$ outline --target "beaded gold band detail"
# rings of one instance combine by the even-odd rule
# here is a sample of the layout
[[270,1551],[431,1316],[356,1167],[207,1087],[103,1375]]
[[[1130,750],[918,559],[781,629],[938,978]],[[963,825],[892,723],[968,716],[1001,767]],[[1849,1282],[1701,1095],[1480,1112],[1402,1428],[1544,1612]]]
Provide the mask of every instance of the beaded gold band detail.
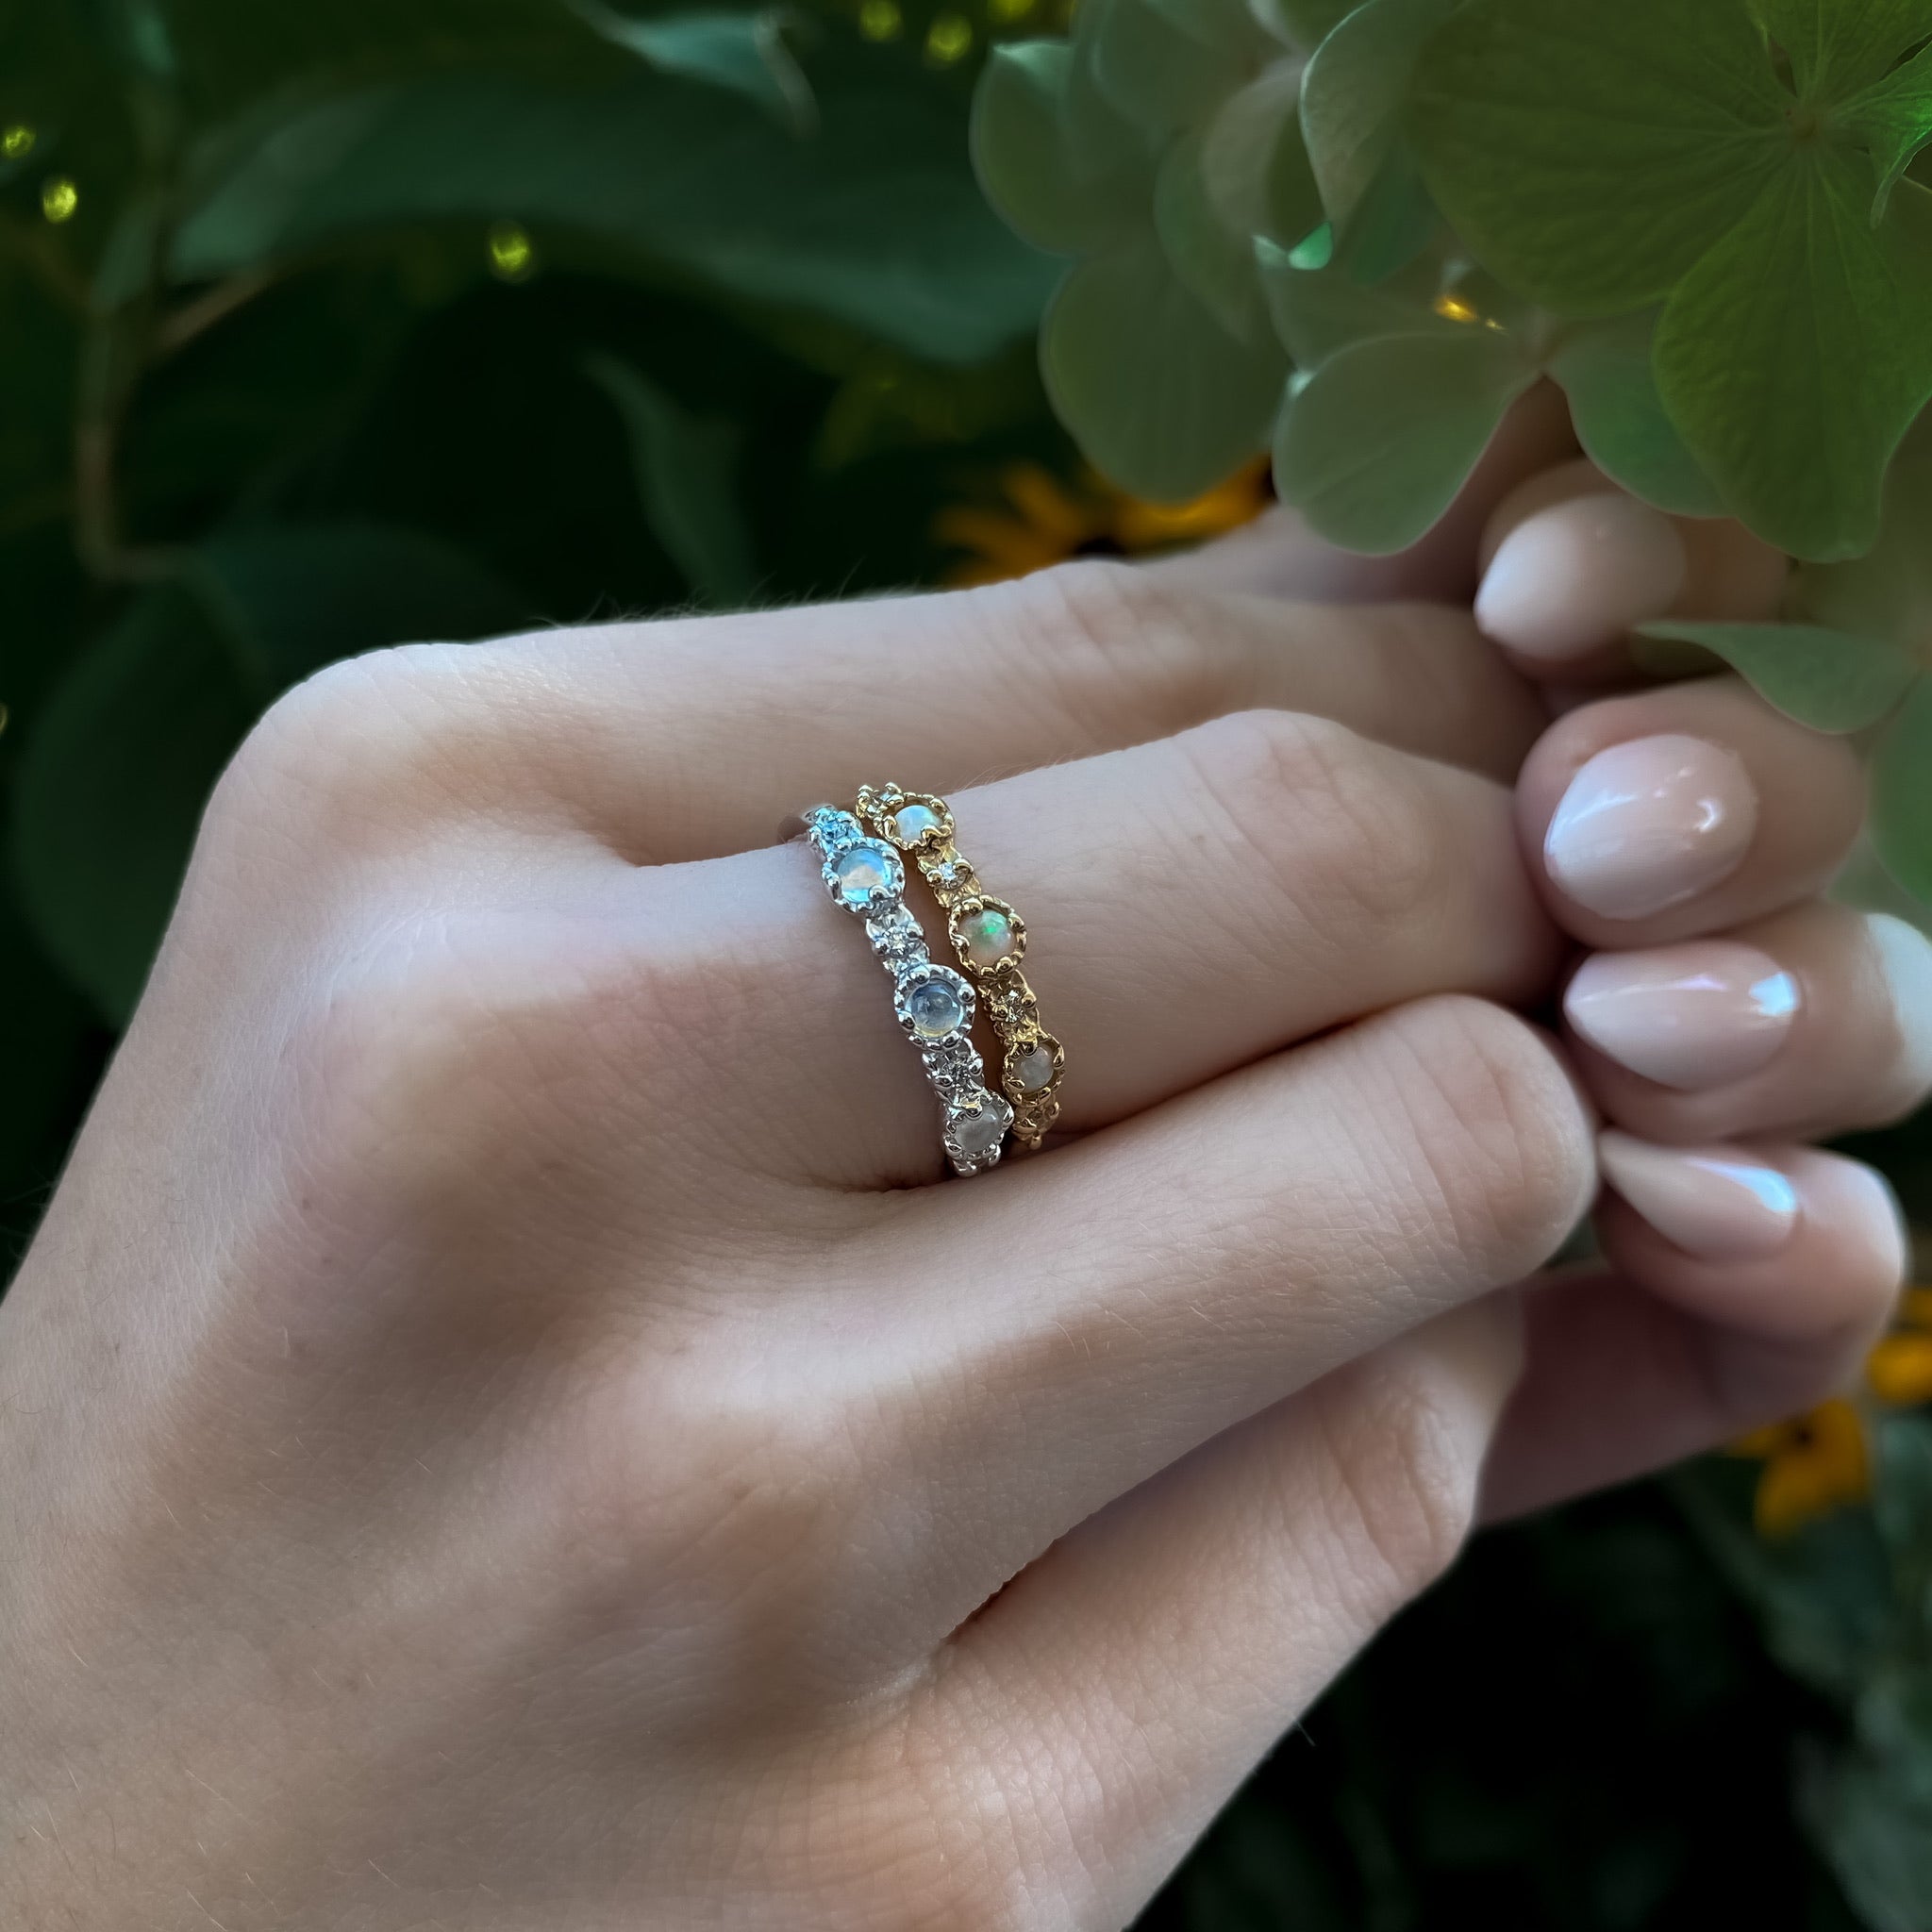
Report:
[[910,857],[945,912],[949,939],[961,966],[974,984],[1002,1047],[1001,1087],[1014,1108],[1013,1139],[1030,1150],[1037,1149],[1058,1117],[1065,1055],[1059,1041],[1041,1027],[1038,1003],[1021,967],[1027,941],[1024,924],[1010,905],[986,891],[974,871],[957,850],[953,815],[943,799],[891,785],[860,790],[856,813],[874,836],[888,841]]

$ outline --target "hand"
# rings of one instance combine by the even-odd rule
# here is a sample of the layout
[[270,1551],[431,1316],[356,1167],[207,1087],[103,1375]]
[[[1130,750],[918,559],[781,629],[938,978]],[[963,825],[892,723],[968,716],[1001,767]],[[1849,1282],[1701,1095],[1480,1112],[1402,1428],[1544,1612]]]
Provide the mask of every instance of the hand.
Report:
[[[1552,1043],[1502,1008],[1548,992],[1563,942],[1517,856],[1507,780],[1540,724],[1533,693],[1456,613],[1414,607],[1326,612],[1100,565],[991,592],[388,654],[328,673],[273,714],[222,786],[154,981],[0,1324],[0,1793],[7,1916],[29,1925],[612,1927],[1100,1927],[1124,1924],[1251,1763],[1367,1636],[1453,1556],[1520,1364],[1515,1282],[1553,1251],[1594,1191],[1591,1122]],[[826,902],[804,849],[767,843],[784,811],[871,777],[956,789],[964,849],[1032,921],[1028,971],[1069,1053],[1068,1148],[942,1187],[931,1108],[860,935]],[[1824,1381],[1882,1316],[1897,1259],[1861,1221],[1819,1229],[1831,1280],[1727,1269],[1726,1347],[1776,1351],[1779,1395]],[[1581,1462],[1629,1467],[1740,1423],[1762,1384],[1695,1381],[1664,1357],[1610,1415],[1515,1422],[1498,1481],[1557,1488]],[[1811,889],[1822,843],[1769,818],[1739,880],[1778,904]],[[1641,1251],[1583,1341],[1657,1334]],[[1539,1325],[1534,1391],[1577,1373],[1562,1324]]]

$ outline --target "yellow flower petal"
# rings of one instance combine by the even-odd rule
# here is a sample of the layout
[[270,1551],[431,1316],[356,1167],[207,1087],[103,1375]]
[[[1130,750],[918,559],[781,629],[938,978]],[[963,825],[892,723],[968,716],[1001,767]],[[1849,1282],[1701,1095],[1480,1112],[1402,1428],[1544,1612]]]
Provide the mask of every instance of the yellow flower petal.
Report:
[[1757,1485],[1753,1514],[1759,1533],[1776,1538],[1868,1496],[1871,1485],[1871,1454],[1863,1419],[1852,1403],[1835,1398],[1784,1425],[1788,1440],[1769,1455]]
[[1867,1380],[1874,1395],[1891,1406],[1911,1407],[1932,1401],[1932,1332],[1897,1332],[1879,1341],[1867,1358]]

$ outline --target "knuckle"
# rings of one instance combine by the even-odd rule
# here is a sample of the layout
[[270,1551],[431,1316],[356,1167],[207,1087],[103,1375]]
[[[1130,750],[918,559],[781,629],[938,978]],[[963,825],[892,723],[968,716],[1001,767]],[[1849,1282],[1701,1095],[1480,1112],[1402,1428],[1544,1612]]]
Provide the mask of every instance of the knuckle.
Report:
[[1385,754],[1347,726],[1321,716],[1256,709],[1221,718],[1178,739],[1224,836],[1234,838],[1267,887],[1302,911],[1310,928],[1357,945],[1363,933],[1406,929],[1425,912],[1441,883],[1431,813],[1411,761]]
[[1550,1041],[1520,1018],[1484,1001],[1451,994],[1420,1002],[1391,1016],[1386,1036],[1398,1055],[1393,1085],[1407,1108],[1418,1155],[1436,1190],[1448,1233],[1459,1250],[1503,1277],[1527,1274],[1546,1261],[1586,1213],[1595,1187],[1593,1139],[1586,1107]]
[[1000,634],[1010,642],[1030,689],[1043,693],[1089,741],[1107,746],[1152,736],[1223,709],[1232,693],[1227,655],[1208,647],[1216,631],[1210,599],[1166,584],[1141,568],[1107,559],[1077,559],[982,592]]
[[1359,1607],[1374,1623],[1379,1623],[1446,1573],[1464,1544],[1476,1518],[1482,1447],[1424,1358],[1399,1353],[1357,1370],[1344,1394],[1323,1409],[1324,1445],[1332,1479],[1328,1518],[1346,1562],[1346,1587],[1363,1598]]
[[308,840],[356,848],[393,834],[398,820],[447,790],[459,774],[463,753],[486,722],[487,697],[471,674],[476,646],[420,644],[399,646],[332,663],[282,694],[255,725],[218,785],[210,808],[211,824],[235,829],[264,828],[280,837],[298,826]]

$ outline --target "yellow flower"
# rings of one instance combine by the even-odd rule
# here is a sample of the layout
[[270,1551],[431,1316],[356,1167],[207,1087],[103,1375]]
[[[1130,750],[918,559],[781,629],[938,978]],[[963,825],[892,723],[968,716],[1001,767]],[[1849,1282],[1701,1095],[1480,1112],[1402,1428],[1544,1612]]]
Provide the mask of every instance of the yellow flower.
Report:
[[1767,1537],[1781,1537],[1839,1508],[1861,1501],[1870,1493],[1872,1458],[1864,1419],[1853,1402],[1840,1398],[1826,1402],[1801,1416],[1752,1432],[1733,1445],[1733,1453],[1763,1460],[1754,1503],[1754,1520],[1758,1532]]
[[[1795,1418],[1751,1433],[1733,1445],[1733,1453],[1763,1460],[1754,1508],[1757,1529],[1768,1536],[1782,1535],[1870,1494],[1873,1459],[1865,1418],[1855,1402],[1839,1398]],[[1932,1401],[1932,1289],[1916,1287],[1905,1293],[1894,1330],[1875,1343],[1867,1359],[1865,1380],[1871,1396],[1890,1407],[1913,1407]]]
[[936,519],[935,534],[942,543],[964,554],[946,579],[958,586],[1008,580],[1082,555],[1136,556],[1223,534],[1252,520],[1269,502],[1267,463],[1259,459],[1193,501],[1179,505],[1155,505],[1128,496],[1089,471],[1072,485],[1033,461],[1010,465],[1000,476],[1002,507],[955,506]]
[[1932,1401],[1932,1289],[1915,1288],[1906,1292],[1896,1328],[1875,1345],[1867,1360],[1867,1381],[1875,1397],[1892,1407],[1913,1407]]

